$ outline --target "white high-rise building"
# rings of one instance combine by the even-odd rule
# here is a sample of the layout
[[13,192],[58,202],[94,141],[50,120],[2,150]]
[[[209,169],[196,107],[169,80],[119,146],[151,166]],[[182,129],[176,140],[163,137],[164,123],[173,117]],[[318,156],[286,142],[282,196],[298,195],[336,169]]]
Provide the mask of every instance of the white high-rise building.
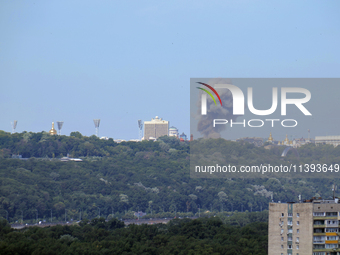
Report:
[[144,140],[153,140],[158,138],[162,136],[168,136],[169,132],[169,121],[165,121],[157,116],[150,121],[144,121]]

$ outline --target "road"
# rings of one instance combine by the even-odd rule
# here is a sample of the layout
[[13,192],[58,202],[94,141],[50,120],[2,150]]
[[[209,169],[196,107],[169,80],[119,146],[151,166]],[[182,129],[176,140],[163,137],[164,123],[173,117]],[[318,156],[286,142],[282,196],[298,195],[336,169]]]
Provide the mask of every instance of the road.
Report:
[[[125,224],[126,225],[134,224],[138,225],[145,224],[156,224],[160,223],[165,224],[174,218],[158,218],[156,219],[143,219],[123,220],[123,221]],[[15,229],[22,229],[22,228],[35,226],[42,227],[46,227],[58,225],[72,225],[77,223],[79,222],[74,221],[73,222],[69,222],[65,223],[66,222],[47,223],[47,222],[39,224],[28,224],[24,225],[20,224],[12,224],[11,227]],[[195,218],[189,218],[192,219],[197,219]]]

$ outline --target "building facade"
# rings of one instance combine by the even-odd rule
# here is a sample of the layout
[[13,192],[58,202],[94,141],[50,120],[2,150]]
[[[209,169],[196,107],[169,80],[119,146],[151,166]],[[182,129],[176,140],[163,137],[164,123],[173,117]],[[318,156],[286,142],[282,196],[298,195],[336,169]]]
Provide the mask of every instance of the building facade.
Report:
[[299,203],[270,203],[269,208],[268,255],[275,255],[340,255],[339,240],[340,205],[338,199],[329,200],[315,199],[316,198]]
[[335,147],[339,145],[340,145],[340,136],[316,136],[315,138],[315,142],[316,146],[318,144],[329,144],[334,146]]
[[153,140],[165,135],[168,136],[169,132],[169,121],[162,120],[162,118],[160,118],[157,116],[150,121],[145,121],[144,124],[144,140]]
[[172,127],[169,128],[169,136],[176,137],[178,138],[179,135],[178,130],[177,128],[172,126]]

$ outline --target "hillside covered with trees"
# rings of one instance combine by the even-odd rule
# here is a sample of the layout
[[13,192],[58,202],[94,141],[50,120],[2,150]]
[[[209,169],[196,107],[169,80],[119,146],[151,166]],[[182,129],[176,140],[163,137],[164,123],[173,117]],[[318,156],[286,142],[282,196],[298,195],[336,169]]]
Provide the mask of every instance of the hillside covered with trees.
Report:
[[[9,222],[43,219],[48,221],[52,212],[53,221],[68,219],[93,218],[97,216],[127,218],[133,217],[134,212],[141,211],[146,212],[148,217],[163,217],[203,215],[216,215],[219,211],[227,214],[237,211],[241,212],[264,211],[273,196],[275,201],[296,201],[299,194],[304,198],[319,196],[326,198],[332,197],[331,185],[337,182],[337,179],[281,179],[273,178],[251,179],[198,179],[190,178],[189,169],[189,142],[182,142],[172,137],[162,137],[156,142],[147,141],[115,143],[112,139],[101,140],[94,136],[86,137],[75,131],[69,136],[51,136],[46,133],[20,133],[10,134],[0,130],[0,217],[8,218]],[[273,162],[282,162],[281,155],[283,148],[268,150],[245,143],[239,143],[217,139],[209,139],[210,146],[222,145],[235,164],[260,160]],[[298,149],[301,161],[332,163],[340,161],[340,147],[326,146],[316,146],[311,144]],[[63,162],[59,159],[68,154],[72,157],[81,157],[83,162]],[[13,154],[19,154],[27,160],[11,158]],[[297,161],[293,154],[289,154],[285,160]]]

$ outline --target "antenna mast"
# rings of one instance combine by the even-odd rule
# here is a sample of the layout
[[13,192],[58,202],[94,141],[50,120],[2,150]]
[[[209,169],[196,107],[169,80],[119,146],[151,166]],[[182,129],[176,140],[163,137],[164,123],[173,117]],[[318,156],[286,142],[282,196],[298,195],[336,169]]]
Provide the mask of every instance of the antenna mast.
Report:
[[142,120],[138,120],[139,135],[139,140],[143,139],[142,138],[142,134],[143,122]]
[[99,130],[100,120],[101,119],[95,119],[93,120],[94,122],[96,133],[97,138],[98,136]]
[[64,122],[62,121],[57,121],[58,131],[59,129],[59,135],[61,135],[61,130]]
[[17,124],[17,120],[14,120],[14,122],[11,122],[12,128],[12,134],[16,132],[15,131]]

